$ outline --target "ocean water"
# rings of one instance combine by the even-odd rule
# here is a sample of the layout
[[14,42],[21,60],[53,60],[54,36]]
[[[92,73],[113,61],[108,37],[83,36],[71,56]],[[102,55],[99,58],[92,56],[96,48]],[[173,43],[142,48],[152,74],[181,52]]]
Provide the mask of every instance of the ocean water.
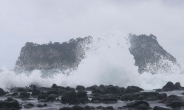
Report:
[[176,82],[180,82],[184,86],[184,75],[180,73],[183,70],[174,65],[170,69],[174,71],[165,73],[161,71],[156,74],[149,73],[149,72],[141,74],[138,73],[138,67],[134,66],[135,61],[133,57],[129,51],[129,46],[128,34],[125,34],[118,26],[116,28],[109,32],[100,36],[94,37],[92,44],[88,45],[89,49],[86,49],[86,56],[79,65],[77,69],[72,71],[67,70],[58,72],[48,72],[47,75],[38,70],[36,70],[31,73],[24,73],[18,74],[11,70],[9,70],[5,67],[1,67],[3,71],[0,72],[0,88],[6,89],[12,87],[21,87],[28,86],[32,84],[39,86],[43,86],[50,87],[54,83],[61,86],[69,86],[74,87],[77,85],[82,85],[87,86],[104,84],[105,85],[115,85],[125,87],[133,85],[141,87],[144,89],[149,90],[153,89],[160,88],[164,85],[169,81]]

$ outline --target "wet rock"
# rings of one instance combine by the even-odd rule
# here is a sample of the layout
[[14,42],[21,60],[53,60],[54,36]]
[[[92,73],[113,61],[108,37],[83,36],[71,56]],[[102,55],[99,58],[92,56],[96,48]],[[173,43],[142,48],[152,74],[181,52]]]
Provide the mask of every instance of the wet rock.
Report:
[[142,104],[141,104],[134,108],[136,108],[136,110],[146,110],[150,109],[150,107],[144,103]]
[[18,94],[19,93],[15,92],[10,95],[12,96],[18,96]]
[[102,106],[98,106],[98,107],[95,108],[97,109],[102,109],[103,107]]
[[103,103],[116,103],[117,101],[117,99],[115,98],[102,98],[101,101]]
[[77,99],[79,102],[80,103],[87,103],[89,101],[88,98],[87,93],[84,91],[81,91],[77,92]]
[[103,86],[105,85],[100,85],[100,86],[95,89],[97,90],[93,90],[92,93],[96,93],[103,94],[107,93],[107,87]]
[[167,94],[166,93],[162,93],[157,96],[159,100],[161,100],[165,98],[167,98]]
[[57,88],[59,87],[55,84],[53,84],[51,88]]
[[86,90],[93,91],[95,91],[98,86],[96,85],[92,85],[94,86],[87,87]]
[[47,101],[52,101],[52,102],[56,100],[57,95],[53,94],[51,94],[47,97]]
[[32,91],[32,95],[39,95],[40,93],[41,92],[37,89],[35,87]]
[[42,108],[42,107],[46,107],[48,105],[46,104],[42,104],[44,105],[40,104],[37,104],[37,107]]
[[20,93],[18,97],[21,98],[29,98],[30,97],[30,93],[28,93],[25,91],[24,91]]
[[153,110],[171,110],[169,108],[165,108],[157,106],[155,106]]
[[76,104],[81,103],[87,103],[89,101],[87,95],[88,94],[84,91],[74,92],[76,91],[71,91],[63,95],[61,99],[62,103]]
[[133,93],[143,91],[143,89],[139,87],[135,86],[128,86],[125,90],[124,94],[125,92],[125,94],[128,93]]
[[59,94],[59,93],[58,89],[50,89],[47,91],[47,95],[54,94],[60,95]]
[[6,93],[1,87],[0,89],[0,96],[2,96],[6,94]]
[[71,104],[78,104],[79,103],[77,99],[77,96],[75,91],[71,91],[67,92],[65,95],[64,93],[61,99],[61,102],[65,104],[68,104],[66,103]]
[[[20,110],[16,108],[15,108],[11,108],[8,110]],[[6,110],[8,109],[4,109],[2,110]],[[0,110],[1,110],[1,109],[0,108]]]
[[150,106],[148,102],[144,101],[134,101],[129,103],[125,106],[123,107],[132,108],[140,107],[140,104],[142,107],[142,105],[146,106],[150,108]]
[[29,109],[29,108],[33,108],[34,106],[35,105],[31,103],[27,103],[29,104],[24,105],[24,108]]
[[94,103],[100,103],[101,102],[101,98],[97,97],[93,98],[92,98],[91,102]]
[[172,82],[168,82],[165,86],[164,85],[162,89],[163,91],[167,91],[180,90],[181,88],[180,83],[176,83],[175,86]]
[[139,92],[137,93],[130,93],[122,95],[120,98],[122,101],[127,101],[140,100],[144,100],[153,101],[158,99],[158,97],[159,93],[155,92]]
[[180,88],[182,88],[180,84],[180,82],[176,82],[175,85],[175,87]]
[[182,99],[179,97],[175,95],[171,95],[167,97],[166,106],[173,108],[180,108],[183,104],[184,103]]
[[14,88],[11,88],[10,91],[13,92],[19,92],[28,91],[24,88],[22,87],[18,87]]
[[166,91],[169,91],[177,89],[176,88],[176,87],[172,82],[168,82],[165,86],[164,85],[162,89]]
[[[117,94],[121,93],[122,92],[122,88],[117,87],[119,86],[114,86],[110,85],[106,88],[108,88],[108,93]],[[124,91],[123,90],[123,92],[124,92]]]
[[38,100],[42,99],[46,99],[46,96],[44,95],[39,95],[38,98]]
[[85,87],[81,85],[78,85],[76,88],[77,91],[84,91],[85,89]]
[[33,89],[36,89],[38,87],[35,85],[31,84],[29,87]]
[[2,101],[0,101],[0,108],[19,108],[19,106],[20,106],[18,101],[10,97],[9,96],[6,100]]
[[65,88],[67,91],[75,91],[75,89],[68,86]]
[[105,110],[111,110],[115,109],[111,106],[107,106],[109,107],[105,107]]
[[87,110],[94,110],[96,109],[92,106],[85,106],[84,109]]

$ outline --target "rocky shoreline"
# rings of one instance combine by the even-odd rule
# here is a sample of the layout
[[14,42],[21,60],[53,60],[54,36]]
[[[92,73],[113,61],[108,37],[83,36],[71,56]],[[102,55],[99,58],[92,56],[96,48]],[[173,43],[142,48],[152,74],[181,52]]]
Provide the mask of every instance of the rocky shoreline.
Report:
[[[38,87],[34,85],[30,85],[29,87],[17,87],[11,88],[7,91],[0,88],[0,110],[14,110],[25,109],[38,110],[42,109],[47,110],[173,110],[171,109],[177,110],[184,109],[184,98],[183,93],[184,87],[181,87],[180,82],[173,84],[172,82],[168,82],[163,88],[150,91],[146,91],[139,87],[135,86],[128,86],[127,88],[110,85],[107,86],[103,85],[98,86],[96,85],[89,87],[85,87],[79,84],[76,88],[68,87],[64,87],[53,84],[51,88],[45,87]],[[179,95],[177,92],[175,91],[179,91]]]

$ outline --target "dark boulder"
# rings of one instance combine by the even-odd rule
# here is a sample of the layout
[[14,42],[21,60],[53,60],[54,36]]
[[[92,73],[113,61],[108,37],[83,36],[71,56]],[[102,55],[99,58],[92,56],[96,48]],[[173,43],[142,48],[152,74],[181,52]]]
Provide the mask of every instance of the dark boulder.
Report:
[[55,84],[53,84],[51,88],[57,88],[59,87]]
[[143,89],[139,87],[135,86],[128,86],[125,90],[124,94],[125,92],[125,94],[128,93],[133,93],[143,91]]
[[86,103],[89,101],[87,95],[88,94],[84,91],[74,92],[76,91],[71,91],[67,92],[65,95],[64,93],[61,99],[62,103],[66,104],[67,103],[71,104]]
[[21,92],[28,91],[24,88],[22,87],[14,87],[16,88],[11,88],[10,91],[13,92]]
[[108,92],[107,90],[108,90],[106,86],[102,85],[100,85],[100,86],[95,89],[97,90],[93,90],[92,93],[95,93],[104,94]]
[[144,100],[151,101],[158,100],[159,93],[155,92],[139,92],[135,93],[128,93],[121,96],[120,99],[123,101],[127,101],[140,100]]
[[85,89],[85,87],[81,85],[78,85],[76,88],[77,91],[84,91]]
[[87,87],[86,90],[93,91],[95,91],[98,86],[96,85],[92,85],[94,86]]
[[165,98],[167,98],[167,94],[166,93],[162,93],[160,94],[156,97],[160,100],[161,100]]
[[168,108],[158,107],[160,106],[155,106],[153,110],[172,110]]
[[0,89],[0,96],[2,96],[6,94],[6,93],[1,87]]
[[24,108],[29,109],[34,107],[34,104],[30,103],[29,103],[25,105],[24,104]]
[[9,96],[6,100],[2,101],[0,101],[0,108],[19,108],[19,106],[20,106],[18,101],[10,97]]
[[87,110],[94,110],[96,109],[92,106],[85,106],[84,109]]
[[52,101],[52,102],[56,100],[57,95],[53,94],[51,94],[47,97],[47,101]]
[[42,99],[46,99],[46,96],[42,94],[38,96],[38,100]]
[[75,91],[75,89],[68,86],[64,89],[67,91]]
[[76,96],[77,94],[77,99],[79,102],[80,103],[87,103],[89,100],[86,92],[84,91],[81,91],[77,92]]
[[79,103],[77,99],[77,95],[75,94],[78,94],[74,91],[70,91],[65,94],[64,93],[62,97],[61,98],[61,102],[65,104],[78,104]]
[[173,108],[179,108],[184,104],[183,100],[179,97],[175,95],[171,95],[167,97],[166,106]]
[[180,82],[176,82],[175,85],[176,88],[181,89],[182,88],[180,84]]
[[31,84],[29,87],[33,89],[36,89],[38,87],[35,85]]
[[32,95],[39,95],[40,93],[41,92],[37,89],[35,87],[32,91]]
[[24,91],[20,93],[18,97],[21,98],[29,98],[30,97],[30,93],[28,93],[25,91]]
[[18,94],[19,93],[15,92],[10,95],[12,96],[18,96]]
[[132,101],[134,102],[127,103],[127,105],[123,107],[132,108],[136,108],[144,105],[145,108],[145,106],[149,108],[150,108],[150,106],[148,102],[144,101]]
[[91,99],[91,102],[94,103],[100,103],[101,102],[101,98],[97,97],[95,97]]
[[[108,93],[117,94],[121,93],[122,92],[122,88],[117,87],[119,86],[113,86],[111,85],[107,87],[108,91]],[[124,91],[123,90],[123,92],[124,92]]]
[[171,82],[167,82],[167,84],[165,86],[164,85],[162,89],[166,91],[169,91],[177,89],[176,88],[176,86]]
[[105,106],[105,110],[113,110],[115,109],[111,106],[107,106],[106,108]]
[[40,104],[37,104],[37,107],[42,108],[42,107],[46,107],[48,105],[46,104],[42,104],[44,105]]

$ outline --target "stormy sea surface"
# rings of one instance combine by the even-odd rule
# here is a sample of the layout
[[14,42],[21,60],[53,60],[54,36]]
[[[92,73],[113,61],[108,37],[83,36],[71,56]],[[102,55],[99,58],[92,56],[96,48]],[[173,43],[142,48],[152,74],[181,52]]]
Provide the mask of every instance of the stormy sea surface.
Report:
[[[180,68],[173,65],[170,72],[164,73],[161,68],[158,73],[154,74],[147,72],[141,73],[143,74],[138,73],[138,67],[134,66],[135,61],[132,55],[130,54],[129,49],[130,46],[129,43],[128,35],[124,33],[121,29],[115,29],[108,33],[93,39],[93,43],[87,46],[90,46],[86,51],[86,56],[79,65],[77,69],[61,71],[57,70],[43,71],[35,70],[31,72],[17,73],[12,70],[7,69],[6,67],[2,67],[0,73],[1,77],[0,78],[0,87],[8,92],[10,88],[17,87],[28,87],[31,85],[35,85],[38,87],[50,87],[54,84],[65,87],[69,86],[70,87],[76,88],[77,85],[82,85],[85,87],[89,87],[93,85],[101,86],[101,84],[106,85],[110,85],[122,87],[135,86],[142,88],[146,91],[154,91],[154,89],[162,88],[166,83],[170,81],[174,83],[179,82],[181,83],[181,86],[184,86],[184,76],[182,73],[182,63]],[[68,106],[70,107],[74,105],[62,104],[60,101],[52,103],[53,102],[38,102],[37,97],[32,97],[28,100],[24,100],[16,98],[20,104],[24,105],[30,103],[35,105],[39,103],[39,104],[43,104],[47,103],[47,107],[42,108],[34,107],[29,110],[37,110],[41,109],[48,110],[57,110],[62,107]],[[118,100],[118,103],[103,104],[105,103],[92,103],[82,104],[79,106],[85,106],[87,105],[96,107],[99,106],[107,107],[108,106],[113,106],[114,108],[121,107],[126,105],[127,101]],[[177,90],[179,91],[165,92],[169,95],[173,94],[182,96],[181,94],[184,90]],[[157,101],[148,101],[151,105],[152,109],[155,105],[160,106],[165,106]],[[4,100],[7,99],[7,96],[2,96],[0,100]],[[89,95],[91,91],[88,91]],[[23,107],[22,109],[27,109]],[[61,97],[57,98],[60,99]]]

